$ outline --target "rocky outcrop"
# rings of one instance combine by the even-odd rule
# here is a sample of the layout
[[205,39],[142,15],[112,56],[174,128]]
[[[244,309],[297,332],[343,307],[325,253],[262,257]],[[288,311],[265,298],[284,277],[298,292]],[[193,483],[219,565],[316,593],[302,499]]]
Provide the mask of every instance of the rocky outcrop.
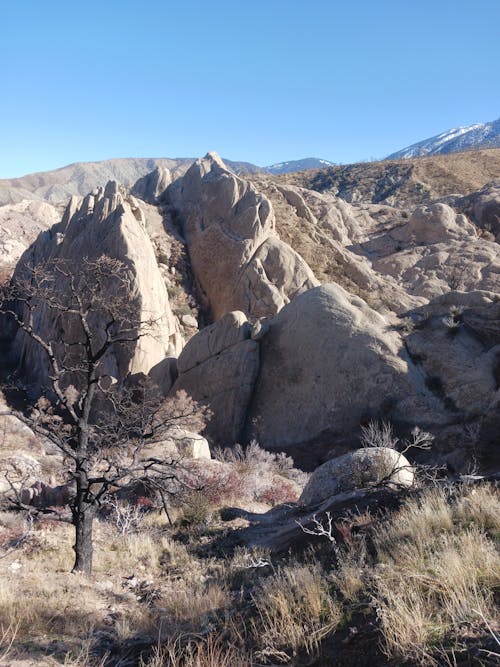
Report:
[[500,179],[487,185],[479,191],[458,200],[453,204],[467,215],[483,230],[492,234],[496,241],[500,243]]
[[353,249],[370,260],[373,271],[380,275],[389,277],[394,280],[410,295],[431,299],[451,290],[475,290],[500,291],[500,261],[497,243],[478,237],[477,228],[462,214],[456,214],[452,208],[441,203],[416,209],[407,221],[356,245]]
[[138,180],[131,189],[131,193],[142,200],[151,204],[157,204],[160,197],[173,180],[171,172],[165,167],[157,166],[155,170]]
[[230,172],[216,154],[211,153],[191,167],[183,178],[168,188],[166,196],[181,219],[194,275],[214,321],[233,310],[242,310],[250,318],[272,316],[296,295],[318,284],[312,272],[302,258],[276,236],[274,215],[270,201],[256,190],[252,184]]
[[237,442],[241,434],[259,366],[259,344],[251,338],[251,327],[242,312],[228,313],[219,321],[207,327],[191,338],[178,359],[179,376],[172,389],[172,395],[182,389],[196,401],[207,406],[213,414],[206,433],[216,436],[218,444],[233,444]]
[[379,310],[401,313],[424,303],[424,299],[408,294],[393,276],[381,274],[372,269],[371,255],[356,251],[359,245],[374,236],[378,237],[403,222],[401,211],[390,207],[371,204],[352,205],[327,193],[322,194],[298,187],[276,185],[261,177],[255,180],[257,188],[266,194],[272,202],[276,218],[276,227],[280,237],[301,254],[321,283],[337,282],[348,291],[361,297]]
[[397,488],[413,486],[414,478],[414,469],[406,458],[394,449],[383,447],[371,447],[356,450],[330,460],[318,467],[311,476],[300,497],[299,501],[300,505],[310,505],[317,504],[335,495],[379,484]]
[[23,504],[32,506],[45,508],[50,507],[63,507],[69,504],[74,497],[75,493],[75,484],[72,482],[65,484],[53,486],[37,480],[32,486],[23,488],[20,495],[20,499]]
[[475,228],[464,215],[455,213],[452,208],[441,202],[427,206],[417,207],[413,212],[407,224],[393,231],[393,237],[400,242],[411,242],[428,245],[458,239],[476,237],[477,233]]
[[15,204],[0,206],[0,269],[12,269],[29,246],[33,243],[40,232],[45,231],[60,220],[60,215],[56,208],[45,202],[25,200]]
[[[129,301],[135,311],[137,321],[151,322],[147,333],[129,345],[116,347],[107,357],[102,367],[102,372],[120,380],[130,373],[146,373],[166,357],[176,356],[183,345],[177,322],[170,309],[167,292],[156,263],[153,247],[146,233],[143,222],[124,199],[116,183],[110,181],[105,188],[100,188],[81,200],[72,198],[60,224],[41,234],[37,240],[23,256],[17,267],[14,279],[22,277],[28,266],[35,266],[49,260],[63,260],[69,265],[79,265],[84,257],[94,261],[104,255],[121,261],[127,268],[131,279]],[[25,369],[29,370],[31,383],[47,384],[47,367],[45,355],[38,345],[19,331],[13,346],[17,358],[22,360]],[[37,332],[46,340],[56,339],[65,326],[59,315],[56,319],[51,310],[41,302],[36,318]],[[110,282],[107,286],[110,301],[114,299],[113,286]],[[55,289],[63,289],[56,281]]]
[[500,295],[486,292],[452,292],[438,298],[413,313],[418,326],[406,337],[406,346],[413,359],[425,371],[428,385],[436,395],[441,396],[451,410],[455,411],[465,421],[481,418],[489,411],[497,396],[500,386]]
[[441,420],[435,409],[434,401],[425,386],[422,378],[405,352],[400,336],[388,326],[388,322],[361,299],[351,295],[338,285],[329,284],[308,291],[286,306],[270,323],[269,331],[261,341],[261,365],[248,420],[249,434],[267,448],[286,449],[298,443],[307,450],[306,442],[322,438],[332,443],[352,444],[362,419],[382,416],[400,423],[423,424]]

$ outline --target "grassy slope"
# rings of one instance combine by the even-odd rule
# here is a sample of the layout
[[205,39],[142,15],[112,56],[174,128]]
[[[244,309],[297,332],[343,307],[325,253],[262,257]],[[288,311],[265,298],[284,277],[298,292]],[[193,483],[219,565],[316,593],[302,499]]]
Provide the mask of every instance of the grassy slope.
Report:
[[[0,603],[0,665],[22,658],[29,664],[66,665],[122,665],[212,667],[262,665],[417,665],[474,664],[474,653],[488,665],[486,650],[496,650],[488,624],[498,634],[500,571],[500,494],[488,485],[450,491],[431,489],[408,500],[398,512],[384,516],[350,516],[352,537],[336,557],[328,540],[313,538],[315,549],[281,559],[241,548],[228,554],[216,547],[222,534],[238,528],[238,523],[223,525],[211,513],[200,523],[168,528],[158,515],[146,516],[123,535],[112,520],[100,523],[96,532],[96,572],[90,581],[68,573],[71,562],[71,533],[64,525],[46,521],[26,531],[15,514],[0,514],[2,529]],[[15,542],[24,529],[24,541]]]

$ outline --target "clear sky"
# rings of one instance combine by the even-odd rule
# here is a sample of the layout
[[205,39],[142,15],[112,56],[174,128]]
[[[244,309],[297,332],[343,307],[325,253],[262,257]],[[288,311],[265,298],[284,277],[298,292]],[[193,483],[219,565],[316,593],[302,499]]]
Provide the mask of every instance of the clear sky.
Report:
[[59,167],[72,162],[121,157],[171,157],[200,156],[213,149],[226,158],[262,164],[313,156],[344,163],[379,157],[452,127],[493,120],[500,115],[500,0],[183,0],[0,0],[0,178]]

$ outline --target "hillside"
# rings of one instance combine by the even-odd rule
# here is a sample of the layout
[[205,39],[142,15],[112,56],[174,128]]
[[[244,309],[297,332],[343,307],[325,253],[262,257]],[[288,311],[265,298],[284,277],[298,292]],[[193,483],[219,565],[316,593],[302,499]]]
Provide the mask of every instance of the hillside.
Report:
[[454,128],[441,133],[428,139],[418,142],[389,155],[387,159],[410,158],[428,155],[445,154],[470,150],[500,147],[500,119],[491,122],[475,124],[470,126]]
[[[128,188],[137,181],[159,167],[170,169],[174,178],[182,176],[196,158],[119,158],[93,162],[78,162],[51,171],[39,172],[12,179],[0,179],[0,206],[18,203],[24,200],[42,200],[54,204],[66,203],[67,199],[73,195],[82,196],[110,180],[115,180]],[[248,162],[225,160],[225,162],[235,174],[246,175],[262,172],[278,174],[307,169],[314,169],[333,164],[327,161],[314,158],[305,159],[281,163],[264,168]]]
[[431,201],[454,194],[466,195],[480,189],[486,184],[500,177],[500,148],[486,150],[472,151],[427,157],[341,165],[315,171],[287,175],[280,177],[283,181],[321,192],[329,192],[349,202],[368,202],[403,207],[412,207],[427,201]]
[[[12,179],[0,179],[0,206],[19,202],[26,199],[43,200],[53,204],[63,202],[73,195],[83,196],[97,187],[110,180],[115,180],[128,188],[142,177],[148,174],[158,167],[168,168],[175,177],[182,175],[193,162],[195,158],[118,158],[94,162],[77,162],[52,171],[40,172]],[[245,162],[226,161],[234,173],[252,173],[260,170],[258,166]]]

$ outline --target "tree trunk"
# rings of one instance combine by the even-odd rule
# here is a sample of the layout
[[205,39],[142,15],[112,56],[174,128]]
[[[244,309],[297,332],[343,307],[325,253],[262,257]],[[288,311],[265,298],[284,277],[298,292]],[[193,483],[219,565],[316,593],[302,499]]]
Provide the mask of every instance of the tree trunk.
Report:
[[75,561],[72,571],[80,573],[88,576],[92,573],[93,550],[93,522],[95,514],[95,509],[93,506],[83,502],[79,502],[77,497],[75,508],[73,512],[73,523],[75,527],[76,538],[75,543],[73,548],[75,552]]

